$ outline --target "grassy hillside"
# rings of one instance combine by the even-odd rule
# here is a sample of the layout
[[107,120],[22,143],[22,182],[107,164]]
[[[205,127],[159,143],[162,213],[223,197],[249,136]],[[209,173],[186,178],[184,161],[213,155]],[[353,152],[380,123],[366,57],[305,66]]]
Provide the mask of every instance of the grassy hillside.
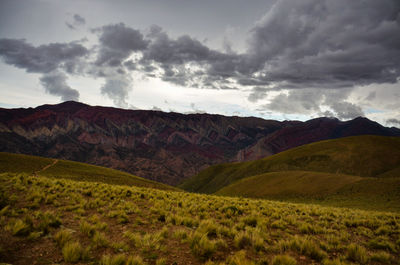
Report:
[[230,184],[243,178],[271,172],[296,171],[309,171],[351,175],[365,177],[393,177],[398,176],[400,161],[400,137],[371,136],[356,136],[318,142],[298,147],[263,159],[241,163],[234,163],[211,166],[179,186],[185,190],[204,193],[213,193]]
[[364,178],[354,176],[315,172],[301,171],[289,171],[287,172],[277,172],[267,173],[242,179],[234,183],[219,190],[216,194],[232,196],[236,194],[239,196],[254,197],[261,198],[267,196],[291,196],[302,196],[311,194],[317,198],[326,195],[334,193],[345,185],[359,181]]
[[204,264],[211,265],[314,264],[334,265],[349,264],[400,264],[400,215],[396,213],[350,210],[301,204],[284,203],[262,200],[216,196],[96,183],[18,174],[2,173],[0,177],[0,263],[15,264],[116,264],[123,265]]
[[272,172],[245,178],[223,188],[215,193],[219,195],[248,197],[311,203],[367,209],[394,211],[400,211],[400,178],[381,178],[361,177],[346,175],[327,173],[303,171],[287,171],[285,172]]
[[8,172],[13,173],[22,173],[53,177],[56,178],[63,178],[84,181],[100,182],[112,184],[147,187],[163,189],[177,190],[176,188],[142,178],[120,171],[103,167],[70,161],[53,159],[27,155],[6,153],[0,152],[0,173]]

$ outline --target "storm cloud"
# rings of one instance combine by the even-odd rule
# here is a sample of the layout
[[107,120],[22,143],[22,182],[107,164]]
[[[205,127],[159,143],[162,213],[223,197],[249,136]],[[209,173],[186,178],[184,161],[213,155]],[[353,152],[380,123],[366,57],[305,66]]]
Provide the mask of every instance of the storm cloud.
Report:
[[148,41],[144,39],[143,34],[138,30],[126,27],[124,23],[117,24],[113,24],[104,26],[93,31],[101,33],[99,37],[100,48],[95,65],[121,66],[122,62],[128,58],[133,52],[138,51],[145,50],[148,44]]
[[360,1],[302,0],[296,1],[280,0],[274,6],[257,24],[252,30],[252,35],[250,41],[249,53],[254,59],[254,64],[263,67],[262,71],[266,73],[269,80],[277,82],[284,82],[295,88],[329,86],[330,88],[345,87],[375,83],[395,83],[400,75],[400,6],[400,2],[393,0],[376,1],[372,0]]
[[28,43],[23,39],[0,39],[0,55],[6,63],[25,70],[32,73],[48,73],[61,67],[61,68],[69,64],[74,64],[74,61],[88,54],[88,49],[78,43],[73,42],[67,43],[54,43],[42,45],[36,47]]
[[[138,29],[123,23],[109,24],[90,30],[97,38],[86,47],[79,42],[53,43],[35,46],[22,39],[0,39],[0,56],[5,63],[30,72],[43,74],[41,82],[46,91],[64,98],[76,98],[80,95],[66,84],[67,74],[103,79],[104,83],[100,88],[100,93],[112,99],[116,106],[127,106],[134,78],[155,78],[180,86],[197,88],[242,90],[246,92],[248,102],[261,105],[267,111],[274,111],[287,114],[295,113],[306,114],[316,113],[333,115],[344,120],[365,114],[357,102],[351,101],[350,96],[353,88],[379,84],[398,84],[400,75],[400,2],[396,0],[354,0],[276,0],[264,15],[249,29],[246,47],[240,52],[235,52],[229,39],[224,38],[222,50],[212,47],[188,34],[171,34],[159,26],[153,25],[146,29]],[[71,28],[85,25],[86,19],[76,13],[70,22]],[[362,97],[364,101],[373,102],[380,93],[370,92]]]
[[400,127],[400,119],[390,118],[392,119],[388,119],[386,122],[387,124],[392,125],[398,127]]
[[66,79],[67,81],[67,76],[63,73],[56,71],[48,73],[47,73],[43,75],[40,79],[41,84],[42,84],[45,89],[49,94],[57,96],[61,96],[62,101],[67,101],[71,100],[78,101],[79,99],[79,93],[77,90],[73,89],[67,84]]

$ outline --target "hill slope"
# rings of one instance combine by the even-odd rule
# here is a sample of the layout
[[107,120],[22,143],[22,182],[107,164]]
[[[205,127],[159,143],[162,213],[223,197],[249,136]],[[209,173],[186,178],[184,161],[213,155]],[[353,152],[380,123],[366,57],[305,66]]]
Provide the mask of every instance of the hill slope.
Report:
[[365,209],[381,210],[400,211],[400,177],[396,178],[384,178],[360,177],[347,175],[327,173],[303,171],[285,171],[283,172],[273,172],[245,178],[235,182],[223,188],[215,193],[219,195],[269,199],[299,202],[316,203],[318,204],[349,207]]
[[400,136],[400,130],[395,128],[386,128],[377,123],[364,118],[343,122],[336,119],[320,118],[304,122],[296,121],[276,121],[250,117],[229,117],[220,115],[167,113],[158,111],[132,110],[94,106],[71,101],[55,105],[44,105],[36,108],[20,109],[0,109],[0,151],[6,152],[19,153],[77,161],[118,169],[139,176],[165,183],[175,185],[196,174],[210,165],[238,161],[245,161],[268,156],[301,145],[317,141],[353,135],[369,134],[391,136]]
[[94,182],[99,182],[111,184],[145,187],[169,190],[177,190],[176,188],[149,180],[116,170],[77,162],[63,160],[59,160],[28,155],[16,154],[0,152],[0,173],[23,173],[44,176]]
[[240,163],[223,164],[210,167],[204,170],[197,175],[183,183],[180,187],[186,190],[190,191],[206,193],[213,193],[230,184],[238,180],[248,177],[270,172],[297,171],[310,171],[351,175],[365,177],[391,177],[397,173],[400,162],[400,138],[394,137],[372,136],[356,136],[318,142],[302,146],[259,160]]
[[25,265],[38,264],[188,264],[196,265],[207,264],[300,264],[397,264],[400,259],[399,223],[400,214],[298,204],[167,191],[144,188],[94,183],[6,173],[0,175],[0,263]]

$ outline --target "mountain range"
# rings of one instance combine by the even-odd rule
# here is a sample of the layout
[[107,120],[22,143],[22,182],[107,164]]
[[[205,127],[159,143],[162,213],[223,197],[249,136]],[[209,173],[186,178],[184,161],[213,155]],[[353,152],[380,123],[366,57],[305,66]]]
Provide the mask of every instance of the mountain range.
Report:
[[229,162],[239,162],[262,158],[302,145],[318,141],[356,135],[365,135],[400,136],[400,129],[385,127],[377,123],[361,117],[345,122],[332,118],[318,118],[304,122],[298,121],[279,121],[250,117],[232,117],[209,114],[184,114],[145,110],[130,110],[97,106],[91,106],[77,102],[70,101],[53,105],[44,105],[34,108],[5,109],[0,107],[0,151],[36,155],[47,157],[72,160],[122,170],[138,176],[172,185],[178,184],[211,165]]

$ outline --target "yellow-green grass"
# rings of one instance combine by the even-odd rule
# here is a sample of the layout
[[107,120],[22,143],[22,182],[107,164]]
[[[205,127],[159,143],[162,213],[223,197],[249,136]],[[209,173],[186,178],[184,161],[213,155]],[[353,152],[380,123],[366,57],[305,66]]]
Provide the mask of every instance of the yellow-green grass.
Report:
[[373,136],[367,135],[365,136],[358,136],[322,141],[298,147],[258,160],[239,163],[231,163],[212,166],[202,171],[197,175],[184,182],[180,186],[183,190],[205,193],[213,193],[230,184],[243,178],[271,172],[292,171],[310,171],[351,175],[365,177],[398,177],[400,161],[400,137]]
[[164,184],[149,180],[124,172],[118,170],[71,161],[63,160],[59,160],[48,158],[20,154],[16,154],[0,152],[0,173],[7,172],[33,174],[58,178],[63,178],[84,181],[99,182],[111,184],[134,186],[147,187],[161,189],[178,190],[177,188]]
[[255,264],[397,264],[400,259],[400,215],[395,213],[368,211],[254,199],[197,194],[138,187],[78,181],[20,174],[2,173],[0,179],[0,263],[15,264],[70,264],[74,262],[81,264],[146,264],[150,265],[173,264]]
[[288,171],[286,172],[277,172],[267,173],[242,179],[234,183],[219,190],[216,194],[223,195],[236,195],[240,196],[261,198],[269,196],[313,196],[318,197],[332,194],[347,184],[356,182],[362,179],[361,177],[318,172],[300,171]]
[[0,172],[21,173],[26,173],[31,174],[40,170],[54,161],[53,159],[28,155],[0,152]]
[[235,182],[227,186],[216,192],[217,195],[236,196],[281,200],[299,202],[315,203],[325,205],[343,206],[347,207],[378,210],[395,211],[400,211],[400,178],[380,178],[362,177],[347,175],[305,171],[287,171],[283,172],[272,172],[245,178]]

